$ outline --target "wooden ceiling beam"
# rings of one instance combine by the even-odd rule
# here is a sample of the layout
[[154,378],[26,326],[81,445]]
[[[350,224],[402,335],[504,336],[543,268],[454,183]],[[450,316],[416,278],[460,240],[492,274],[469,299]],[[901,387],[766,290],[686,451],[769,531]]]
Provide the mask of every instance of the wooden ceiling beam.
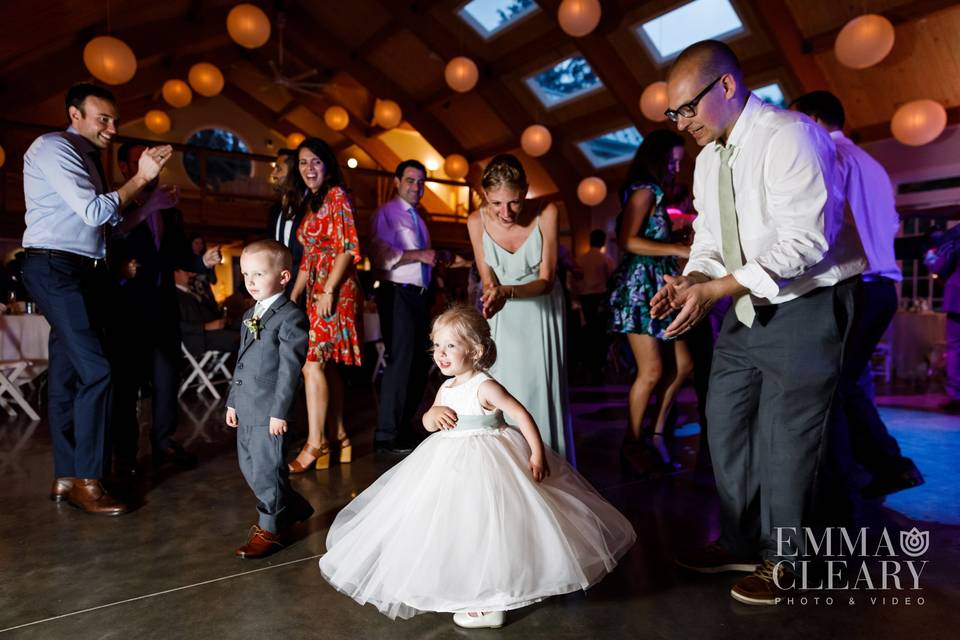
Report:
[[[861,144],[878,140],[887,139],[892,137],[891,126],[889,121],[865,126],[855,129],[850,132],[850,139],[857,143]],[[946,108],[947,114],[947,126],[960,124],[960,106]]]
[[780,56],[795,78],[802,93],[828,88],[828,84],[814,57],[803,51],[803,36],[784,0],[749,0],[750,5]]

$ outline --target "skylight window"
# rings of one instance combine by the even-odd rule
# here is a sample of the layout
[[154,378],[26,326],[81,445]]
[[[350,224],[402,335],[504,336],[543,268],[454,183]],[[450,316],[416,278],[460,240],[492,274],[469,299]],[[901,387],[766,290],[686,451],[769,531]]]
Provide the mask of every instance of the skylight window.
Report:
[[675,56],[688,46],[699,41],[709,39],[725,39],[744,30],[742,22],[729,0],[694,0],[675,9],[634,27],[635,32],[648,48],[658,62],[664,62]]
[[631,126],[622,129],[606,133],[578,143],[579,148],[595,168],[601,168],[629,161],[635,154],[642,141],[642,136],[635,127]]
[[765,102],[781,108],[787,108],[786,98],[779,84],[773,83],[753,89],[752,92]]
[[584,58],[578,55],[567,59],[526,79],[527,84],[545,106],[552,107],[598,89],[603,86],[601,81]]
[[459,16],[484,38],[488,39],[525,17],[538,10],[535,0],[472,0],[461,7],[458,12]]

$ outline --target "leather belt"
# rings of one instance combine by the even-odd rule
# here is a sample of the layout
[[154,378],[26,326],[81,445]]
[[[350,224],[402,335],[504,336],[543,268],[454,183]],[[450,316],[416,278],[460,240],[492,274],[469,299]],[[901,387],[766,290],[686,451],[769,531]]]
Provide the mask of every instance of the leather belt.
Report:
[[391,281],[380,281],[398,288],[410,290],[422,295],[426,294],[427,288],[422,287],[409,283],[399,283]]
[[78,254],[62,250],[42,248],[25,248],[24,250],[27,256],[42,256],[59,258],[68,260],[79,266],[95,268],[105,263],[105,259],[92,258]]

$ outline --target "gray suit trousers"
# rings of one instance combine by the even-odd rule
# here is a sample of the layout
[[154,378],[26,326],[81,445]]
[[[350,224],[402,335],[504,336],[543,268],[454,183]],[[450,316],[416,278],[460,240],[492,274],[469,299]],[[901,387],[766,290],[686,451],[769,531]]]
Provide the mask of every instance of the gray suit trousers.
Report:
[[[721,535],[719,543],[730,552],[775,560],[782,554],[793,553],[787,545],[797,545],[812,508],[818,470],[824,455],[825,435],[842,362],[843,348],[853,310],[853,295],[859,276],[830,287],[818,288],[795,300],[777,305],[757,306],[757,316],[752,328],[743,327],[731,310],[725,317],[714,353],[706,409],[709,425],[708,438],[721,506]],[[786,544],[778,551],[778,527],[782,529]],[[796,528],[797,536],[787,534],[788,527]]]
[[257,425],[253,426],[240,422],[237,433],[237,446],[240,469],[246,481],[258,500],[257,509],[259,514],[258,526],[275,534],[290,524],[288,517],[297,497],[290,486],[283,451],[284,436],[272,436],[267,425]]

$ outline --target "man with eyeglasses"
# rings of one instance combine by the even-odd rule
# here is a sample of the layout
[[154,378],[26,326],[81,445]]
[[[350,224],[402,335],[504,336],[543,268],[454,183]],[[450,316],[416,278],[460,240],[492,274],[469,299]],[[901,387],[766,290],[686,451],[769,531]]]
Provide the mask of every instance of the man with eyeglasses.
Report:
[[707,402],[708,438],[721,506],[721,536],[716,542],[678,559],[680,565],[699,572],[744,571],[751,573],[732,588],[731,595],[744,604],[775,604],[792,583],[791,568],[802,539],[831,404],[839,376],[843,346],[853,307],[853,295],[865,263],[853,223],[844,225],[842,185],[837,184],[835,147],[826,132],[805,117],[765,104],[747,89],[736,55],[722,42],[705,41],[689,46],[678,58],[668,74],[668,117],[704,148],[697,158],[694,175],[695,237],[684,275],[669,279],[651,303],[654,318],[679,311],[665,334],[678,337],[703,319],[715,302],[729,294],[734,303],[724,320],[715,350]]

